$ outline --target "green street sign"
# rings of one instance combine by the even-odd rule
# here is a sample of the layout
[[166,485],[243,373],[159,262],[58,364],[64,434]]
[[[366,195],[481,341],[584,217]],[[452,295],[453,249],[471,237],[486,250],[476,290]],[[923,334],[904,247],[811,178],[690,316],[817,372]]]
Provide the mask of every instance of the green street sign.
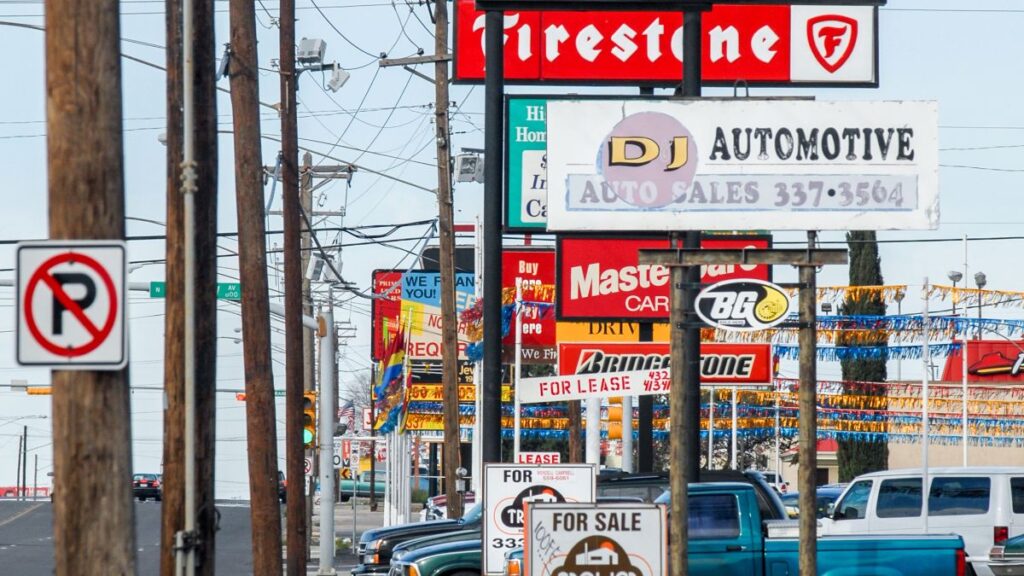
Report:
[[[230,300],[241,300],[241,283],[218,283],[217,288],[217,299]],[[166,282],[162,281],[152,281],[150,284],[150,297],[155,298],[166,298]]]
[[274,396],[277,397],[284,397],[285,395],[285,390],[281,389],[283,390],[275,390],[274,392]]
[[241,300],[241,283],[218,283],[217,288],[217,299],[229,300],[233,300],[237,301]]

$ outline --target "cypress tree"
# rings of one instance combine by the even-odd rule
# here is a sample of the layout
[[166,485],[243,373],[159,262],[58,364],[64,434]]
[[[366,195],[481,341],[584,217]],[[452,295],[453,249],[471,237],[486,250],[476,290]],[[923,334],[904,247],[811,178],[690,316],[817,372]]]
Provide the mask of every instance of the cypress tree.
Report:
[[[837,453],[840,481],[846,482],[861,474],[888,468],[888,446],[885,439],[878,441],[863,439],[846,438],[839,440]],[[876,235],[875,231],[854,231],[846,233],[849,246],[849,286],[883,285]],[[887,378],[885,357],[874,359],[862,359],[848,358],[841,361],[842,379],[847,382],[884,382]],[[886,306],[882,294],[855,293],[849,292],[842,306],[842,313],[848,315],[886,315]],[[849,346],[884,346],[888,338],[883,334],[875,338],[860,338],[856,340],[840,335],[837,344]],[[886,395],[884,387],[861,387],[849,384],[844,387],[847,394]]]

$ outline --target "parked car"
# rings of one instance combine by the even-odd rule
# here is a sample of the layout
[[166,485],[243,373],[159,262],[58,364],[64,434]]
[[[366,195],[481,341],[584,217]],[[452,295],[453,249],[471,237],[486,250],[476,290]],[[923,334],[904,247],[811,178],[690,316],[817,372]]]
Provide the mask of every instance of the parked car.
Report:
[[365,471],[357,475],[356,480],[348,479],[340,479],[338,484],[339,496],[341,502],[346,502],[354,496],[361,498],[366,498],[370,497],[371,485],[373,483],[375,495],[379,498],[383,498],[386,488],[386,472],[380,472],[372,473],[369,471]]
[[157,501],[162,500],[162,476],[158,474],[146,473],[138,473],[133,476],[133,496],[141,501],[145,501],[151,498]]
[[286,503],[286,499],[287,495],[286,493],[287,483],[285,474],[279,470],[278,475],[278,496],[281,503]]
[[[963,537],[968,561],[974,573],[980,576],[990,576],[989,555],[991,548],[1024,533],[1024,467],[957,467],[929,469],[928,534],[953,533]],[[831,518],[821,519],[820,534],[866,534],[877,535],[921,532],[924,527],[922,512],[921,469],[907,469],[869,473],[856,478],[846,489],[836,504]]]
[[[689,510],[688,573],[692,576],[736,576],[799,575],[799,541],[795,538],[778,538],[773,535],[773,521],[765,523],[760,515],[756,489],[749,484],[731,483],[699,483],[688,486]],[[852,574],[902,576],[962,575],[966,566],[962,538],[952,535],[859,537],[848,536],[820,538],[817,543],[818,576],[836,576]],[[504,576],[518,576],[522,574],[523,548],[506,553]]]
[[479,530],[481,526],[482,506],[477,504],[467,510],[461,519],[449,519],[412,523],[380,528],[364,531],[360,539],[357,550],[359,564],[352,569],[351,573],[355,576],[374,574],[384,574],[389,571],[393,553],[396,546],[412,539],[467,530]]
[[784,494],[788,493],[790,487],[788,482],[782,479],[782,477],[780,473],[773,471],[755,471],[760,473],[768,484],[777,490],[780,494]]
[[1024,575],[1024,535],[1007,540],[1002,546],[995,546],[990,550],[989,557],[989,568],[995,576],[1019,576]]
[[[845,488],[847,484],[832,484],[818,487],[816,491],[816,517],[820,519],[830,516],[835,503]],[[785,506],[787,514],[790,518],[799,518],[799,492],[787,492],[780,497]]]
[[481,539],[476,539],[440,544],[423,548],[410,553],[400,561],[392,564],[389,570],[389,576],[479,576],[482,563],[482,550]]
[[[423,508],[420,513],[420,517],[421,521],[427,521],[447,518],[447,494],[440,494],[435,496],[427,498]],[[464,509],[475,503],[475,493],[472,491],[468,491],[463,494],[463,501]]]
[[406,541],[395,546],[392,552],[391,563],[393,565],[401,560],[412,552],[418,550],[431,546],[453,542],[460,542],[470,540],[474,540],[479,541],[482,537],[482,531],[480,526],[471,529],[449,532],[416,538]]
[[[701,483],[708,483],[731,482],[748,484],[754,488],[761,516],[766,520],[784,520],[788,519],[785,507],[776,491],[768,484],[760,473],[753,471],[740,472],[733,470],[716,470],[708,471],[701,471],[699,479]],[[666,491],[653,502],[666,505],[670,504],[670,492]]]

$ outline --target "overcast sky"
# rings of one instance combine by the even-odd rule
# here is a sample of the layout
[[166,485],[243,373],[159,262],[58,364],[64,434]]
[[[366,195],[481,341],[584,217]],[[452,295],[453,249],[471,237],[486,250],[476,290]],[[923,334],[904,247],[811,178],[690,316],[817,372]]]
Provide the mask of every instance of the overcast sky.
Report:
[[[929,233],[885,232],[883,240],[1016,236],[1024,223],[1019,209],[1024,147],[1024,111],[1021,107],[1024,10],[1014,1],[891,0],[880,12],[880,89],[751,89],[751,96],[812,95],[822,99],[935,100],[939,102],[941,227]],[[437,184],[432,120],[433,86],[399,68],[377,69],[380,52],[396,58],[433,50],[432,27],[426,7],[376,0],[322,0],[320,13],[309,0],[298,0],[298,36],[326,39],[328,61],[337,60],[352,76],[341,92],[330,94],[320,73],[303,74],[299,85],[299,134],[317,163],[334,163],[325,154],[431,188]],[[47,182],[43,32],[6,25],[12,23],[43,25],[41,0],[4,0],[0,2],[0,66],[4,88],[0,94],[0,165],[4,176],[0,194],[0,278],[13,278],[13,241],[47,238]],[[165,218],[164,149],[157,137],[164,129],[164,76],[161,71],[127,60],[123,62],[127,215],[160,222]],[[347,203],[346,226],[427,220],[437,214],[431,193],[364,171],[356,174],[347,192],[343,182],[325,186],[313,198],[318,210],[339,210]],[[17,438],[28,425],[30,455],[39,455],[40,484],[49,484],[44,474],[52,469],[50,399],[0,388],[0,486],[14,484]],[[138,386],[162,385],[163,302],[140,292],[130,295],[131,383]],[[920,285],[924,275],[944,282],[947,270],[964,267],[960,242],[883,244],[881,251],[885,281]],[[227,392],[218,396],[217,497],[246,496],[244,405]],[[163,1],[134,0],[122,2],[123,53],[163,65]],[[133,468],[139,472],[160,471],[162,394],[137,389],[132,395]],[[426,230],[421,226],[396,231],[394,237],[411,239],[393,246],[355,246],[344,252],[343,276],[366,289],[372,269],[409,266],[406,252]],[[1024,276],[1017,268],[1021,239],[970,243],[970,274],[984,269],[992,289],[1024,290]],[[218,387],[227,391],[243,388],[241,346],[231,341],[240,322],[237,305],[221,303],[218,321]],[[454,85],[453,147],[483,147],[483,88]],[[358,336],[342,350],[342,386],[369,369],[369,304],[354,298],[336,313],[356,326]],[[46,385],[49,372],[19,368],[14,361],[14,310],[12,289],[0,287],[0,386],[15,378]],[[229,98],[221,93],[218,104],[221,123],[219,229],[236,231]],[[278,80],[271,63],[277,58],[276,0],[258,1],[262,101],[277,103]],[[470,223],[481,210],[482,186],[462,183],[456,189],[456,220]],[[158,260],[164,256],[160,241],[130,241],[130,260]],[[275,386],[284,387],[281,323],[275,320]],[[131,281],[162,280],[165,271],[159,262],[131,273]],[[217,1],[218,46],[227,41],[227,2]],[[262,130],[269,138],[280,134],[280,123],[272,110],[263,110]],[[128,235],[161,234],[161,225],[129,220]],[[819,285],[846,284],[845,268],[823,270]],[[232,258],[220,258],[221,281],[237,279],[237,262]],[[266,165],[273,164],[278,144],[267,138],[262,149]],[[839,377],[839,365],[821,364],[821,378]],[[914,291],[903,304],[904,312],[920,310]],[[793,270],[778,270],[777,281],[796,281]],[[802,240],[803,234],[776,234],[776,241]],[[272,297],[279,300],[279,278],[271,273]],[[732,94],[730,89],[705,89],[706,96]],[[842,233],[825,232],[823,240],[842,240]],[[268,228],[280,230],[280,218],[271,217]],[[229,251],[237,245],[227,237],[220,244]],[[916,368],[904,362],[904,375],[913,376]],[[784,365],[784,375],[795,376],[795,366]],[[321,241],[333,242],[335,234],[322,232]],[[537,93],[567,93],[552,86]],[[635,90],[607,90],[603,93],[633,94]],[[273,209],[280,209],[280,190],[276,191]],[[998,312],[1005,317],[1020,317],[1012,310]],[[280,245],[280,236],[270,236],[270,243]]]

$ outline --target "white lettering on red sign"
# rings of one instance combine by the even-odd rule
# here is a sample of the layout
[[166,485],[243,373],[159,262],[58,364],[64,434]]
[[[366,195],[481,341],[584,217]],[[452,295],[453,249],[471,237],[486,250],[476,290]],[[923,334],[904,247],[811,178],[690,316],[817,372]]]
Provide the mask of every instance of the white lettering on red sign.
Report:
[[[704,81],[731,83],[739,79],[756,83],[873,83],[877,81],[875,66],[877,47],[873,8],[862,6],[789,6],[781,3],[776,5],[716,5],[703,16],[702,26],[704,62],[701,68]],[[683,21],[681,13],[624,11],[577,12],[561,11],[521,11],[504,13],[505,77],[510,80],[549,81],[559,80],[578,81],[678,81],[682,58]],[[456,0],[456,77],[459,81],[484,79],[484,14],[476,9],[473,0]],[[843,42],[837,49],[827,42],[837,42],[825,33],[831,33]]]
[[557,452],[520,452],[517,456],[517,463],[522,464],[557,464],[561,463],[561,455]]

